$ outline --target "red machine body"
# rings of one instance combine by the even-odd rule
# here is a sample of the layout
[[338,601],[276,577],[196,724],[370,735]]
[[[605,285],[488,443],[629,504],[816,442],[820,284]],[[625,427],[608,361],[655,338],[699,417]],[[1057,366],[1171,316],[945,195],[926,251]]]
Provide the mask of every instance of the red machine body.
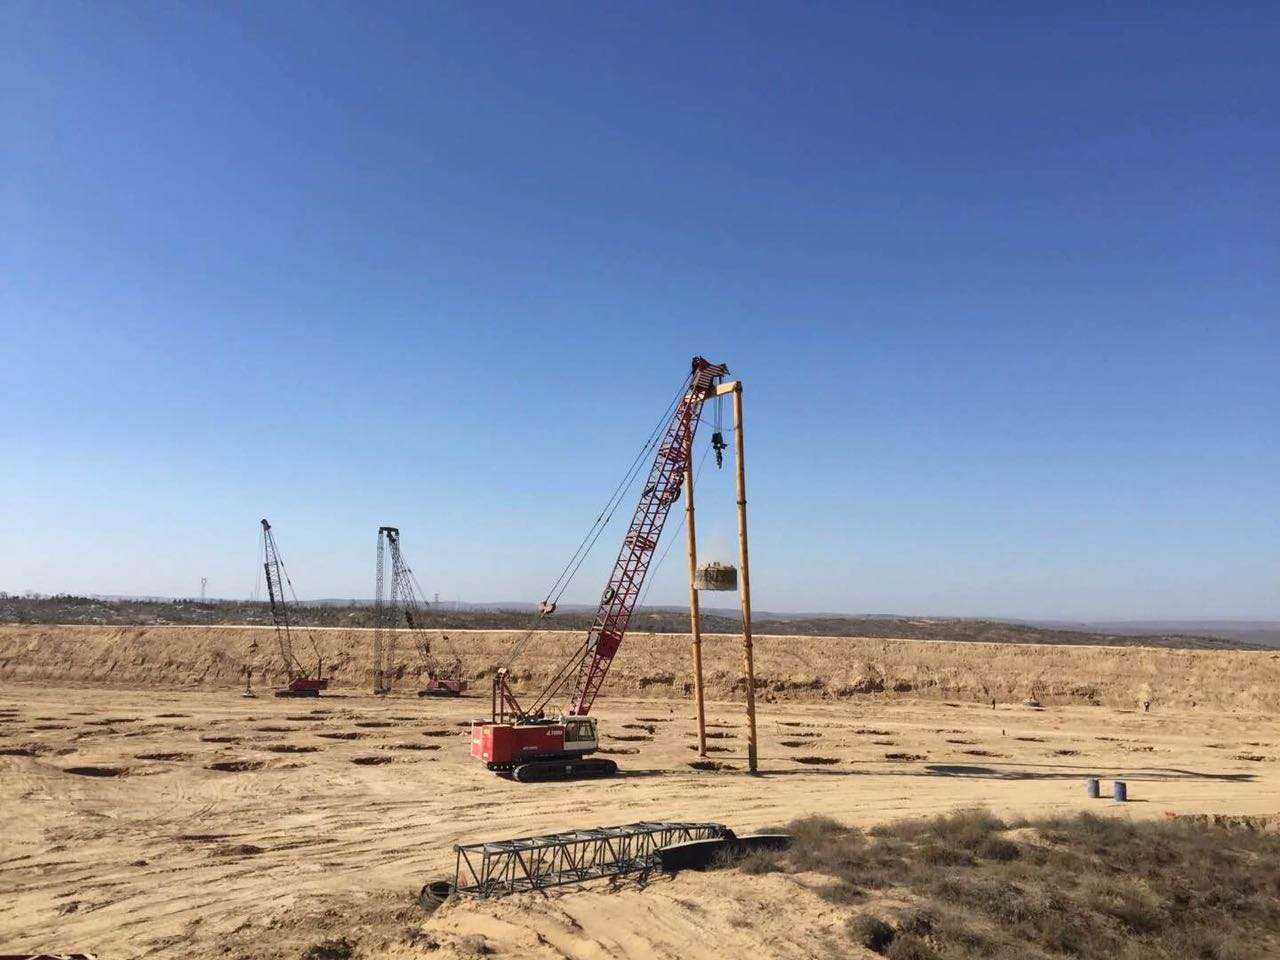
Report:
[[329,685],[329,678],[298,677],[291,680],[287,687],[277,692],[277,696],[308,697],[306,696],[318,697],[321,691],[326,690]]
[[586,759],[598,746],[595,719],[585,717],[567,717],[536,720],[477,720],[472,723],[471,755],[492,770],[510,775],[522,782],[529,782],[612,775],[618,769],[612,760]]
[[[473,721],[471,754],[494,771],[507,772],[522,782],[612,775],[618,768],[612,760],[583,758],[598,748],[596,721],[587,716],[624,637],[672,505],[680,498],[686,469],[690,467],[694,437],[705,401],[714,394],[717,381],[728,373],[728,367],[695,356],[687,381],[663,431],[655,436],[656,454],[594,619],[583,644],[530,706],[523,708],[508,685],[505,668],[494,674],[491,719]],[[572,684],[570,707],[560,715],[547,715],[547,707],[553,695]]]
[[555,724],[517,726],[512,724],[499,724],[483,721],[476,721],[472,728],[471,755],[496,768],[514,763],[523,758],[543,758],[564,753],[565,729],[563,725]]
[[455,697],[460,696],[467,690],[467,682],[461,679],[433,677],[428,678],[422,688],[418,690],[418,697]]

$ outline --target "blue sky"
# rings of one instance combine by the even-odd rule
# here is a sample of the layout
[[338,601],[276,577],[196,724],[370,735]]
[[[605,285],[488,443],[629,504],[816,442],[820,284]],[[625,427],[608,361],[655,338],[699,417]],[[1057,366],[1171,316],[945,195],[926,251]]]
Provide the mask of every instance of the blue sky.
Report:
[[[1083,618],[1280,618],[1277,437],[1280,265],[1280,18],[1264,5],[796,4],[718,6],[511,4],[53,4],[12,1],[0,13],[0,218],[0,444],[0,589],[158,594],[246,595],[254,583],[258,517],[270,516],[302,596],[371,595],[377,525],[395,522],[426,590],[471,600],[540,598],[698,352],[729,365],[745,384],[754,595],[759,609]],[[702,481],[704,555],[732,559],[732,478],[708,468]],[[609,536],[566,599],[594,601],[617,542]],[[656,574],[650,602],[685,600],[680,547]]]

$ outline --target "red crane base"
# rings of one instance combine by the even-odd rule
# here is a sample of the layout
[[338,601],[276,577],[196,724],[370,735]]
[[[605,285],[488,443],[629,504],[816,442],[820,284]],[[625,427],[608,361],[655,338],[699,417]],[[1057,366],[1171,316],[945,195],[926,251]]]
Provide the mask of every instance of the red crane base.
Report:
[[416,693],[420,697],[459,697],[467,690],[467,684],[465,680],[432,678],[427,681],[425,686]]
[[[583,718],[570,718],[569,723],[554,719],[522,723],[513,723],[476,720],[472,723],[471,756],[485,763],[488,769],[521,782],[531,782],[596,778],[614,775],[618,769],[615,761],[586,757],[597,749],[594,721]],[[575,728],[567,741],[566,732],[569,724]],[[591,730],[589,740],[584,736],[587,729]]]
[[275,697],[318,697],[322,691],[328,688],[329,680],[325,678],[297,678],[290,681],[289,686],[275,691]]

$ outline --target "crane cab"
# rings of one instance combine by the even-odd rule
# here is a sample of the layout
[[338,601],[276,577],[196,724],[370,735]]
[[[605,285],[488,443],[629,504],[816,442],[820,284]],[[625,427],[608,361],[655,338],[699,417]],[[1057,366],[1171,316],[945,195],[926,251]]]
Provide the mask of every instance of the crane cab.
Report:
[[583,754],[593,752],[598,748],[596,719],[588,717],[570,717],[564,718],[565,732],[565,750],[569,753]]

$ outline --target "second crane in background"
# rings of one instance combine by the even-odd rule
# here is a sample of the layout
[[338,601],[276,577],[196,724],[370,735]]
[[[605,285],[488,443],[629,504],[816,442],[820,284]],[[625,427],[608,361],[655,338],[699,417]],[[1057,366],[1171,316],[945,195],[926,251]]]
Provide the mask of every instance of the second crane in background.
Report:
[[[456,656],[447,664],[441,662],[433,650],[429,634],[424,625],[423,609],[427,604],[421,597],[421,589],[401,550],[399,528],[383,525],[378,531],[378,539],[373,650],[374,693],[383,696],[391,692],[393,681],[400,679],[404,671],[396,662],[396,642],[399,629],[406,627],[410,630],[425,674],[425,682],[417,696],[460,696],[466,689],[461,660]],[[390,590],[385,590],[385,564],[388,553],[391,563]]]

